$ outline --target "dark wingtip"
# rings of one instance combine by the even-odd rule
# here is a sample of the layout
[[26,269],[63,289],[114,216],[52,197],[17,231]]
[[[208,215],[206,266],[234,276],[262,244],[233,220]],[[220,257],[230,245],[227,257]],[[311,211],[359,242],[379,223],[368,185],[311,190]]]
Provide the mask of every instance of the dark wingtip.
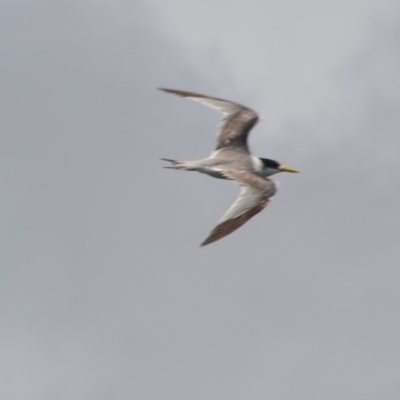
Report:
[[202,95],[196,94],[194,93],[181,90],[173,89],[162,88],[158,88],[158,90],[164,91],[164,92],[175,95],[183,97],[190,97],[194,95],[194,96],[198,96],[202,97]]
[[175,93],[175,90],[171,89],[163,88],[157,88],[157,90],[163,91],[169,93]]
[[207,237],[200,245],[201,248],[210,244],[214,242],[216,240],[210,240],[209,241],[210,237]]

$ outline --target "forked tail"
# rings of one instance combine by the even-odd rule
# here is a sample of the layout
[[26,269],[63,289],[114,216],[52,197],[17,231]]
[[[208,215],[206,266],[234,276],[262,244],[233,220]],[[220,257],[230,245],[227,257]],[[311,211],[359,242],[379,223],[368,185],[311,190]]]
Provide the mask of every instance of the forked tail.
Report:
[[183,170],[187,169],[184,165],[183,166],[184,162],[170,159],[162,158],[161,159],[161,160],[166,161],[171,163],[171,166],[165,166],[162,168],[171,169],[179,169]]
[[189,171],[198,171],[199,169],[198,165],[198,161],[181,161],[163,158],[160,159],[171,163],[170,167],[169,165],[163,168],[171,169]]

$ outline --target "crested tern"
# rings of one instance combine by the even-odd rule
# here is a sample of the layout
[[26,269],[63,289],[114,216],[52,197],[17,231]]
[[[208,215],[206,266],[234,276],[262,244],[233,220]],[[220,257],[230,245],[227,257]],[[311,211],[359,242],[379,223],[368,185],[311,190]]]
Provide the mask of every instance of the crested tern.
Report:
[[296,169],[283,165],[271,159],[256,157],[250,153],[247,143],[248,134],[260,119],[256,112],[235,102],[185,91],[161,88],[159,90],[195,101],[220,111],[223,117],[217,132],[217,141],[215,149],[208,158],[192,161],[180,161],[162,158],[162,160],[172,163],[166,168],[189,171],[197,171],[216,178],[234,180],[241,188],[241,192],[238,198],[222,217],[218,224],[201,244],[203,246],[213,243],[232,233],[265,208],[278,190],[278,183],[267,178],[272,175],[281,172],[299,173]]

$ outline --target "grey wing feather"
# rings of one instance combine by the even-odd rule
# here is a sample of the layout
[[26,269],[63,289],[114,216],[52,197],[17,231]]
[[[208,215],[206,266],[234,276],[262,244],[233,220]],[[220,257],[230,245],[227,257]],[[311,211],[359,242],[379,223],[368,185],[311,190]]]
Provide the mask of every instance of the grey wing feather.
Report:
[[243,188],[237,199],[224,215],[217,226],[213,230],[207,238],[201,245],[202,246],[212,243],[228,235],[239,228],[254,216],[264,209],[275,194],[277,190],[276,184],[272,181],[244,171],[230,171],[225,174],[237,182]]
[[170,89],[160,88],[160,90],[196,101],[210,107],[218,110],[222,113],[223,117],[218,129],[216,150],[217,150],[230,146],[240,146],[248,153],[247,142],[247,137],[250,131],[260,118],[257,113],[250,109],[237,103],[217,98],[190,92]]

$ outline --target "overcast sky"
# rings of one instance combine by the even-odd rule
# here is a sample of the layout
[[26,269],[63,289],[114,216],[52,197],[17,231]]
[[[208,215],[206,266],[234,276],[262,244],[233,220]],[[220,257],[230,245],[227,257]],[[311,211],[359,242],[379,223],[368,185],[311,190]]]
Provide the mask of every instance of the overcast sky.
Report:
[[[400,8],[397,1],[354,0],[208,1],[203,0],[99,1],[4,0],[0,4],[0,184],[0,258],[0,398],[7,400],[43,399],[234,400],[396,400],[400,399],[400,182]],[[195,159],[209,155],[219,114],[200,105],[155,90],[160,86],[194,91],[235,100],[256,109],[264,118],[254,130],[249,142],[254,153],[300,169],[301,175],[276,176],[282,187],[268,208],[231,236],[204,248],[198,247],[239,193],[236,185],[194,173],[164,170],[159,158]]]

